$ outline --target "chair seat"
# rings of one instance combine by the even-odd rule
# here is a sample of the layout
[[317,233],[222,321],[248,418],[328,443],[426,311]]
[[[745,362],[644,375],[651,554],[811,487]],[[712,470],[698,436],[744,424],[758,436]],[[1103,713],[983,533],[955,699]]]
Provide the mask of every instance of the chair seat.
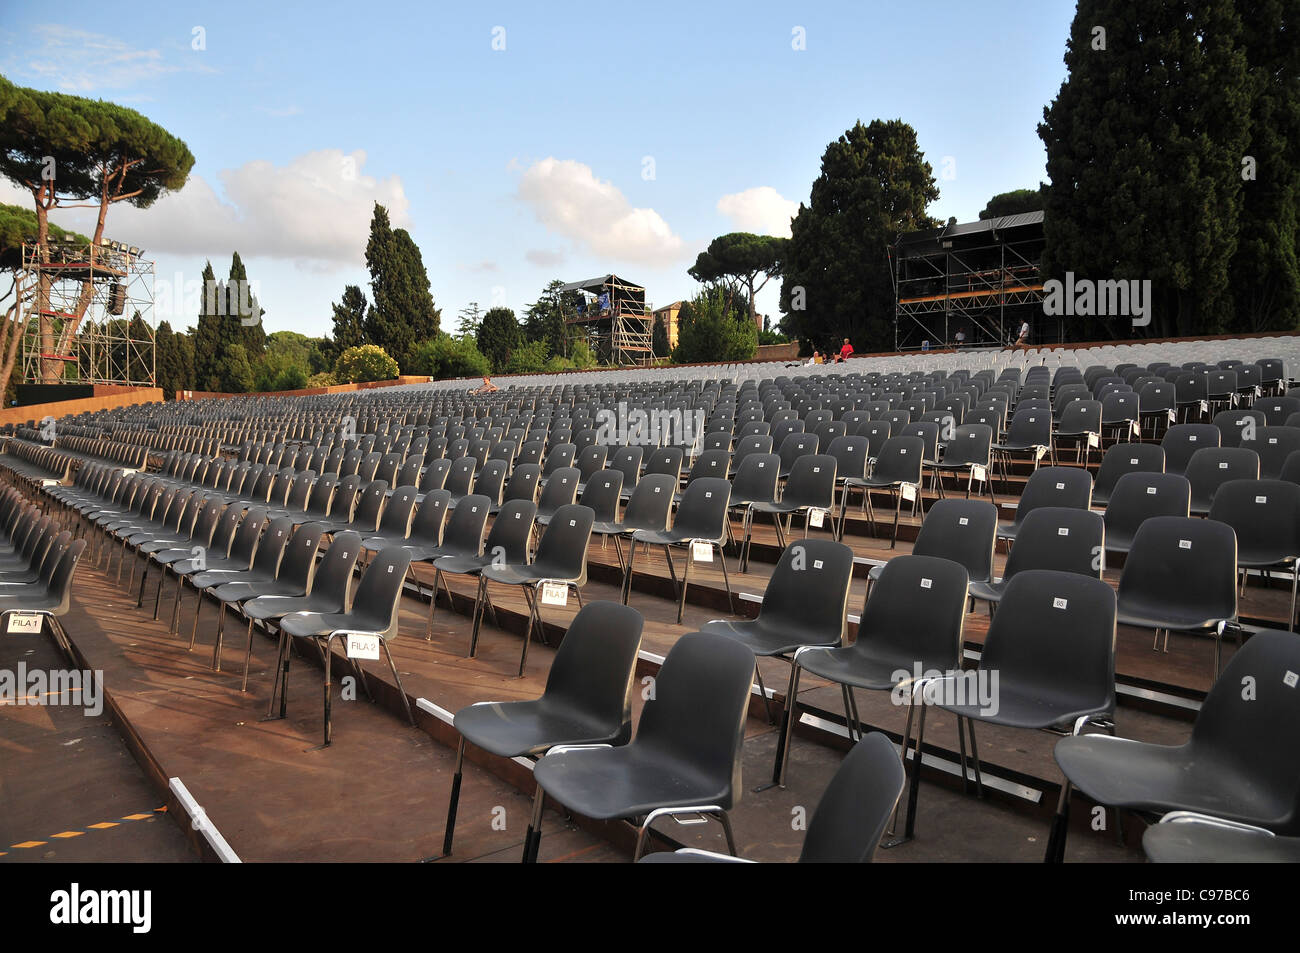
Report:
[[1060,739],[1055,748],[1055,759],[1074,786],[1099,804],[1158,812],[1188,810],[1262,826],[1293,813],[1290,793],[1267,792],[1244,771],[1200,745],[1164,746],[1105,736],[1089,735]]
[[724,636],[744,644],[758,656],[788,655],[804,645],[839,645],[838,633],[832,642],[810,642],[806,633],[798,630],[783,629],[762,623],[761,617],[750,620],[712,620],[700,626],[699,631]]
[[1178,822],[1153,825],[1145,831],[1142,844],[1149,860],[1159,863],[1300,863],[1300,837],[1272,837],[1263,833],[1227,828],[1205,823]]
[[556,801],[578,814],[597,820],[609,820],[644,815],[658,808],[688,807],[714,804],[729,810],[728,791],[717,786],[717,782],[689,771],[679,759],[666,756],[634,744],[626,747],[562,752],[542,758],[534,769],[534,780]]
[[874,477],[865,477],[863,478],[853,477],[844,479],[844,485],[853,488],[864,488],[868,489],[877,488],[888,488],[898,486],[898,481],[890,480]]
[[1007,584],[1006,580],[990,581],[971,581],[968,591],[971,597],[994,603],[1000,602],[1005,592]]
[[637,862],[643,864],[673,864],[690,863],[713,864],[750,864],[754,862],[741,858],[707,851],[686,848],[676,851],[661,851],[645,855]]
[[628,527],[622,523],[610,521],[601,521],[593,523],[592,534],[605,535],[619,535],[634,532],[633,528]]
[[795,512],[806,507],[804,504],[777,502],[762,502],[753,504],[752,508],[754,512],[777,514],[786,514]]
[[1156,628],[1180,631],[1201,631],[1214,628],[1222,618],[1206,618],[1202,615],[1195,615],[1187,611],[1181,606],[1163,605],[1153,606],[1137,602],[1131,599],[1119,601],[1117,613],[1117,624],[1146,628]]
[[633,540],[652,545],[676,545],[684,543],[693,538],[670,529],[665,531],[649,530],[636,530],[633,534]]
[[263,596],[299,596],[304,595],[301,587],[291,583],[274,581],[264,582],[242,581],[232,581],[216,585],[211,594],[221,602],[241,602]]
[[319,612],[324,606],[324,597],[318,594],[298,597],[259,596],[242,605],[242,611],[247,617],[257,620],[276,618],[295,612]]
[[444,573],[455,574],[476,574],[482,571],[485,566],[491,565],[492,559],[491,554],[461,554],[442,556],[434,561],[434,568]]
[[996,534],[997,538],[1014,540],[1017,535],[1019,527],[1018,523],[1013,522],[1011,523],[999,523],[997,527]]
[[553,746],[560,744],[612,744],[617,741],[621,726],[600,725],[588,717],[545,699],[515,702],[494,702],[472,705],[457,711],[453,725],[468,741],[488,752],[501,757],[540,756]]
[[968,699],[964,704],[939,704],[941,708],[962,717],[968,717],[985,723],[1024,729],[1047,729],[1056,726],[1070,726],[1079,716],[1104,713],[1091,700],[1066,698],[1063,691],[1050,695],[1030,694],[1022,685],[1008,685],[1003,681],[989,700],[989,707],[985,708],[980,699]]
[[[804,671],[838,683],[868,690],[890,690],[898,684],[910,682],[914,677],[916,660],[883,653],[869,653],[861,648],[816,648],[799,653],[798,663]],[[922,663],[922,671],[938,668]]]

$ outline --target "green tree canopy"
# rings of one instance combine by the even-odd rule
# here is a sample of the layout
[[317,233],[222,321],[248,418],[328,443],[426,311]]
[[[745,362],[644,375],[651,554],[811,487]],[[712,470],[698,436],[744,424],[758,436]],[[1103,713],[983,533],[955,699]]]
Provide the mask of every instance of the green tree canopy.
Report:
[[430,283],[418,248],[405,229],[392,229],[386,208],[376,203],[366,253],[366,263],[371,275],[372,302],[363,326],[368,341],[380,346],[396,360],[401,368],[413,368],[417,343],[434,337],[439,328],[440,310],[436,308],[430,290]]
[[[1232,0],[1197,0],[1183,3],[1133,4],[1123,0],[1079,0],[1066,48],[1068,75],[1037,129],[1046,147],[1049,182],[1045,196],[1043,273],[1046,278],[1063,278],[1067,270],[1084,279],[1151,280],[1153,318],[1145,333],[1161,336],[1214,333],[1226,330],[1232,311],[1228,266],[1236,250],[1242,203],[1242,159],[1249,145],[1251,92],[1240,22]],[[1066,324],[1069,335],[1089,339],[1132,335],[1131,318],[1090,317]]]
[[[146,209],[168,191],[182,188],[195,161],[185,143],[134,110],[101,100],[19,87],[0,76],[0,174],[30,192],[37,217],[37,241],[42,247],[42,259],[48,260],[48,213],[66,201],[91,202],[98,206],[95,228],[91,237],[94,248],[100,246],[109,207],[122,201]],[[75,307],[74,332],[94,296],[90,278],[84,281]],[[54,352],[54,328],[52,318],[41,318],[41,340],[43,351]],[[43,363],[43,379],[57,382],[63,375],[63,361],[51,358]],[[38,309],[48,311],[49,279],[43,279],[37,288]]]
[[820,344],[849,337],[859,351],[884,350],[893,343],[894,292],[888,250],[899,234],[938,225],[924,210],[940,195],[930,167],[919,148],[914,128],[900,120],[876,120],[865,126],[860,121],[825,149],[808,205],[801,205],[792,223],[792,233],[782,274],[781,306],[785,316],[780,327],[788,334]]
[[582,294],[576,291],[562,292],[563,281],[555,279],[549,282],[535,303],[528,305],[525,311],[523,325],[523,336],[529,340],[541,340],[546,342],[551,353],[557,355],[568,355],[571,336],[563,318],[566,310],[571,313],[582,300]]
[[[754,296],[771,278],[780,276],[789,240],[773,236],[762,236],[744,232],[737,232],[716,237],[706,250],[698,255],[695,263],[688,271],[691,277],[706,284],[722,282],[732,296],[743,287],[746,291],[749,303],[748,311],[751,320],[755,320]],[[760,275],[764,276],[761,282],[755,283]]]
[[503,371],[509,359],[510,354],[523,343],[523,333],[513,311],[504,307],[494,307],[487,312],[480,323],[477,335],[478,350],[488,359],[493,369],[498,372]]
[[1245,152],[1254,168],[1249,170],[1243,157],[1243,200],[1236,253],[1229,266],[1235,306],[1235,331],[1292,330],[1300,321],[1300,268],[1297,264],[1297,243],[1300,239],[1300,99],[1300,7],[1290,0],[1254,0],[1247,6],[1239,5],[1252,94],[1250,141]]
[[1000,193],[993,196],[978,216],[980,220],[985,220],[1022,213],[1042,210],[1044,205],[1043,193],[1046,187],[1040,184],[1039,189],[1021,189]]
[[355,285],[347,285],[340,301],[332,304],[333,342],[338,349],[342,350],[371,342],[367,338],[365,327],[367,304],[366,297],[362,289]]
[[189,335],[184,332],[173,332],[169,322],[164,320],[158,324],[155,336],[155,361],[157,386],[163,390],[165,399],[175,399],[177,391],[194,389],[193,345]]
[[693,363],[727,361],[745,361],[753,358],[757,345],[757,327],[749,318],[747,312],[728,302],[724,289],[716,287],[702,292],[689,302],[683,303],[678,319],[678,343],[672,354],[674,363]]

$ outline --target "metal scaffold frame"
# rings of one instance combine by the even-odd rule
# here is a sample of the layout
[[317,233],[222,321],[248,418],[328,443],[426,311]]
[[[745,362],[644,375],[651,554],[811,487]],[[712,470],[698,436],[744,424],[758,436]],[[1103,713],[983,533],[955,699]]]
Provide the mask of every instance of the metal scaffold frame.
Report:
[[584,300],[580,310],[565,309],[563,315],[566,325],[576,326],[585,334],[589,344],[600,361],[621,366],[644,366],[653,362],[653,316],[650,306],[646,301],[644,288],[611,274],[564,285],[560,292],[581,292]]
[[895,327],[895,350],[918,348],[920,340],[928,340],[931,347],[952,346],[956,328],[967,328],[966,346],[1004,345],[1021,320],[1042,316],[1043,288],[1040,265],[1044,243],[1041,211],[935,229],[902,236],[891,251],[896,296]]
[[[155,265],[133,248],[106,239],[98,246],[80,242],[48,243],[48,260],[42,261],[38,244],[24,244],[16,292],[24,323],[21,356],[21,381],[25,383],[65,383],[155,386],[156,374],[154,289]],[[64,371],[53,381],[46,376],[46,363],[62,361]]]

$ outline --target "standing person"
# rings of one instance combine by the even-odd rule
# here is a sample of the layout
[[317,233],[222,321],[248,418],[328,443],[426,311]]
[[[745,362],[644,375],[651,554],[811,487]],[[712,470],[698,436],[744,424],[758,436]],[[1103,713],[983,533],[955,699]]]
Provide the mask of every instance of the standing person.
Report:
[[965,345],[966,339],[965,327],[960,327],[956,333],[955,337],[955,341],[957,348],[961,348]]
[[836,362],[844,363],[855,352],[848,337],[845,337]]
[[1030,332],[1030,327],[1028,321],[1024,320],[1020,328],[1018,335],[1013,347],[1018,349],[1021,348],[1028,349],[1028,340]]

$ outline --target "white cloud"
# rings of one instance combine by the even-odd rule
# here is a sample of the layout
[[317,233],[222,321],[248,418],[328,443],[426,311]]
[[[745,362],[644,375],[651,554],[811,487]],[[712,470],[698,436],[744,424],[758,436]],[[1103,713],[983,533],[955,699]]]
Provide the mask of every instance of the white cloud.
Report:
[[179,71],[214,72],[196,53],[191,57],[168,62],[158,48],[137,49],[114,37],[54,24],[44,24],[33,28],[34,39],[30,50],[25,52],[22,59],[10,65],[18,72],[38,77],[68,92],[83,93],[101,89],[121,89],[160,78]]
[[[407,225],[409,203],[399,176],[381,180],[362,174],[367,155],[361,150],[348,154],[334,148],[302,154],[281,167],[261,159],[218,173],[224,197],[205,179],[193,174],[183,189],[160,198],[151,208],[141,210],[122,203],[110,208],[105,235],[143,247],[154,256],[188,254],[222,259],[235,249],[245,258],[285,259],[308,271],[329,271],[362,263],[375,201],[387,207],[394,227]],[[94,209],[75,209],[56,215],[56,223],[88,233],[94,223]]]
[[470,273],[492,273],[498,271],[498,267],[497,263],[489,260],[484,260],[467,265],[459,262],[456,266],[458,270]]
[[798,211],[799,203],[782,197],[775,189],[769,186],[763,186],[724,196],[717,202],[717,210],[732,221],[738,230],[787,238],[791,236],[790,220]]
[[666,264],[680,257],[683,251],[683,242],[653,208],[633,208],[621,191],[610,182],[597,179],[590,167],[576,161],[549,157],[532,164],[521,175],[517,197],[531,205],[538,220],[549,230],[570,239],[576,246],[584,246],[595,254],[633,263],[652,265]]

